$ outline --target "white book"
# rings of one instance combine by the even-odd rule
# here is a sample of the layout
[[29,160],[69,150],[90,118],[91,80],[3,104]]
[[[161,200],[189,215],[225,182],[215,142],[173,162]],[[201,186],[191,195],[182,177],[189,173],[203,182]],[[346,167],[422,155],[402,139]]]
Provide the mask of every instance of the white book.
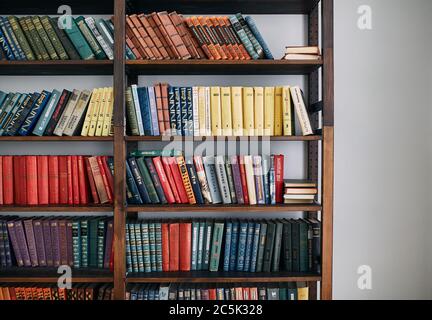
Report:
[[244,156],[244,160],[246,175],[247,185],[250,205],[255,205],[257,204],[256,195],[255,185],[254,172],[253,165],[252,156]]
[[142,119],[141,111],[138,94],[137,89],[137,85],[132,85],[131,87],[132,91],[132,95],[135,109],[136,114],[138,123],[138,127],[140,135],[140,136],[144,136],[144,129]]
[[295,109],[298,121],[299,121],[302,130],[302,134],[305,136],[309,135],[313,135],[313,131],[305,104],[301,90],[298,86],[294,87],[291,87],[291,94]]
[[314,200],[316,195],[299,195],[285,194],[284,197],[284,199],[289,200]]
[[89,90],[84,90],[81,94],[77,104],[69,121],[64,131],[64,134],[68,136],[73,136],[77,130],[77,126],[81,123],[86,114],[86,110],[90,100],[92,94]]
[[151,118],[152,123],[151,124],[152,128],[153,136],[159,136],[160,134],[159,126],[157,109],[155,93],[154,88],[153,86],[149,86],[148,89]]
[[216,174],[217,176],[219,187],[222,198],[223,203],[226,204],[231,204],[232,202],[230,192],[227,175],[226,172],[225,167],[224,156],[216,156],[215,159]]
[[107,56],[110,60],[114,60],[114,54],[112,49],[111,48],[102,36],[97,27],[95,21],[93,17],[88,17],[84,19],[86,20],[85,21],[93,35],[94,35],[97,41],[100,45]]
[[212,135],[211,120],[211,100],[210,87],[205,87],[205,111],[206,109],[205,115],[205,119],[206,125],[205,130],[206,136],[210,136]]
[[199,88],[195,86],[192,89],[192,96],[193,116],[193,124],[194,130],[193,134],[194,136],[198,136],[200,135],[199,116],[199,101],[198,92]]
[[58,136],[62,136],[68,122],[74,110],[80,96],[81,92],[78,90],[73,90],[73,91],[69,100],[66,106],[56,127],[53,133],[53,134]]

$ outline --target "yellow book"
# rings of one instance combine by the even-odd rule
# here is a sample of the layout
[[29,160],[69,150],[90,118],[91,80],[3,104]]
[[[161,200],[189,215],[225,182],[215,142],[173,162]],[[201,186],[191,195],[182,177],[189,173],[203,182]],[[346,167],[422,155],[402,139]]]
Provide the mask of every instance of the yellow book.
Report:
[[244,114],[243,119],[244,135],[247,136],[254,136],[255,127],[254,124],[254,92],[253,88],[249,87],[244,87],[243,90],[243,112]]
[[211,121],[212,135],[215,136],[221,136],[222,134],[222,127],[221,110],[220,87],[212,87],[210,88],[211,100]]
[[283,135],[286,136],[292,136],[294,131],[294,122],[292,105],[291,100],[290,86],[286,86],[282,88],[282,97],[283,119]]
[[255,135],[258,136],[264,136],[264,88],[262,87],[255,87],[254,90],[254,98],[255,102],[254,104],[255,108],[254,108],[255,130]]
[[205,136],[207,135],[206,128],[206,104],[205,87],[198,87],[198,105],[199,125],[199,135],[201,136]]
[[231,105],[231,88],[229,87],[221,87],[221,103],[222,125],[222,135],[225,136],[231,136],[233,135],[232,130],[232,126]]
[[231,99],[232,117],[233,135],[236,136],[243,136],[243,105],[242,96],[242,87],[232,87],[231,90]]
[[97,118],[95,134],[94,135],[99,137],[102,136],[102,132],[104,123],[105,115],[109,107],[108,105],[109,93],[109,88],[104,88],[103,91],[103,96],[102,101],[100,105]]
[[274,113],[274,136],[282,136],[283,130],[283,123],[282,118],[283,110],[282,112],[283,106],[283,88],[281,87],[277,87],[275,88]]
[[88,136],[89,129],[93,111],[94,108],[96,103],[99,99],[100,89],[94,89],[92,93],[92,95],[87,111],[82,129],[81,134],[81,136]]
[[94,136],[96,131],[96,127],[100,109],[102,104],[103,104],[104,94],[104,88],[100,88],[99,91],[98,99],[96,100],[94,105],[92,109],[91,116],[90,125],[88,131],[88,136]]
[[298,300],[309,300],[309,288],[307,287],[298,287],[297,291],[298,296]]
[[265,98],[264,103],[264,135],[267,136],[274,136],[275,106],[275,88],[273,87],[266,87],[264,90],[264,94]]
[[107,104],[108,106],[106,111],[105,114],[102,132],[102,136],[107,137],[110,135],[111,131],[113,113],[114,105],[114,94],[112,86],[108,91],[108,100]]

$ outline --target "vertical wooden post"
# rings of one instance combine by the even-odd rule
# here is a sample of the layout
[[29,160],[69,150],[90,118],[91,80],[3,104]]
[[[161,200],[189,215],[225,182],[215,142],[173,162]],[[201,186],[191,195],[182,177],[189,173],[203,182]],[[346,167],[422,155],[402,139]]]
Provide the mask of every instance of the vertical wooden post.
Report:
[[114,300],[125,300],[126,261],[125,260],[125,201],[126,197],[125,192],[125,158],[126,154],[124,137],[125,131],[125,122],[124,118],[125,110],[125,80],[126,76],[125,71],[125,0],[114,0],[114,23],[115,27],[114,42],[114,109],[114,186],[115,190],[114,199]]
[[333,239],[333,206],[334,172],[334,74],[333,25],[333,16],[334,0],[322,0],[322,30],[323,52],[323,60],[324,64],[323,69],[323,136],[323,186],[322,190],[323,194],[322,199],[323,210],[322,215],[322,272],[321,297],[324,301],[332,299]]

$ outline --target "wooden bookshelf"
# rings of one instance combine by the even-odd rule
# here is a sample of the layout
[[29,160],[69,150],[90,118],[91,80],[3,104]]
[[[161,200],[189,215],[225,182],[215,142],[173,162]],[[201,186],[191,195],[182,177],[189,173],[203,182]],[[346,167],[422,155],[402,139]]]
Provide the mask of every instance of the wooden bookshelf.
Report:
[[188,136],[168,136],[164,137],[158,136],[126,136],[124,140],[131,142],[147,142],[156,141],[161,142],[184,141],[195,141],[199,142],[208,141],[264,141],[303,141],[318,141],[322,140],[322,136],[318,135],[311,136],[285,136],[263,137],[200,137],[196,136],[192,137]]
[[[114,273],[74,273],[73,281],[94,283],[113,282],[115,299],[125,299],[126,283],[163,282],[280,282],[305,281],[309,283],[311,299],[318,297],[318,281],[322,300],[332,299],[333,220],[334,110],[333,37],[333,0],[244,0],[240,1],[218,0],[193,0],[189,1],[169,0],[149,1],[123,0],[98,1],[94,0],[71,0],[67,3],[72,9],[74,15],[106,14],[114,16],[115,34],[115,61],[0,61],[0,76],[44,75],[48,76],[71,75],[109,75],[113,77],[114,95],[114,136],[105,138],[81,137],[1,137],[0,142],[59,142],[63,141],[92,142],[108,142],[113,144],[115,173],[114,180],[114,205],[108,206],[0,206],[1,214],[19,213],[66,212],[114,212]],[[137,76],[166,75],[305,75],[309,101],[322,108],[321,121],[314,116],[314,127],[322,122],[322,128],[317,135],[305,137],[271,137],[270,141],[292,142],[306,142],[307,178],[320,181],[321,204],[261,206],[194,206],[184,205],[162,206],[127,206],[125,187],[125,160],[128,148],[139,142],[149,144],[166,141],[160,137],[137,137],[125,136],[125,84],[136,82]],[[127,215],[139,212],[162,212],[166,213],[185,212],[205,212],[213,216],[231,211],[242,212],[258,212],[269,218],[274,214],[292,213],[300,211],[309,217],[320,217],[322,222],[322,271],[320,275],[308,274],[269,273],[264,274],[211,272],[193,273],[141,274],[127,274],[125,256],[125,225]],[[303,14],[308,16],[307,41],[310,46],[322,43],[322,60],[312,61],[165,61],[125,61],[125,13],[151,12],[164,10],[177,11],[183,14],[229,14],[240,12],[247,14]],[[14,14],[33,15],[57,14],[58,7],[64,3],[60,0],[44,0],[42,5],[30,0],[0,1],[0,12],[4,15]],[[36,267],[23,270],[11,270],[5,273],[1,269],[0,282],[32,282],[37,283],[58,281],[56,275]],[[171,139],[203,141],[205,137],[182,138],[176,137]],[[239,138],[227,137],[225,141],[233,141]]]
[[[17,268],[2,269],[0,275],[0,283],[57,283],[59,276],[56,268]],[[113,274],[109,270],[101,269],[72,269],[72,276],[71,281],[75,283],[104,283],[113,282]]]

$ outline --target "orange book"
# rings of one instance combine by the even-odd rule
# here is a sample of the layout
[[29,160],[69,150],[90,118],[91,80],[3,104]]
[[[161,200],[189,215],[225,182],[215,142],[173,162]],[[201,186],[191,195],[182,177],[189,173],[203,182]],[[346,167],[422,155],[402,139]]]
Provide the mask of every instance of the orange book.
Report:
[[131,29],[135,37],[138,41],[140,45],[144,50],[146,54],[149,59],[154,60],[156,59],[156,57],[148,43],[145,39],[145,36],[149,37],[146,33],[144,34],[139,31],[137,26],[135,25],[130,16],[126,16],[126,22],[127,26]]
[[196,201],[192,186],[190,180],[185,162],[184,158],[185,157],[181,156],[177,158],[177,162],[180,172],[185,190],[188,198],[189,204],[196,204]]
[[235,60],[239,60],[240,58],[233,46],[233,44],[230,39],[229,35],[227,34],[223,28],[223,26],[221,26],[217,17],[211,17],[209,19],[213,25],[216,31],[219,35],[223,42],[226,49],[229,53],[230,57],[230,59]]
[[227,28],[227,29],[231,34],[235,40],[242,54],[246,60],[250,60],[251,58],[249,54],[241,41],[237,34],[234,30],[228,17],[226,17],[226,16],[222,18],[224,24]]
[[127,33],[126,35],[126,43],[131,50],[134,54],[137,60],[138,59],[143,59],[143,58],[138,50],[135,46],[135,45],[131,40],[128,35]]
[[189,59],[192,57],[187,48],[182,38],[179,34],[176,28],[172,22],[169,15],[167,11],[157,12],[157,14],[164,29],[168,37],[168,41],[171,42],[174,48],[177,52],[181,60],[182,59]]
[[210,52],[212,57],[216,60],[220,60],[222,58],[221,57],[219,53],[216,49],[209,36],[199,22],[198,18],[196,17],[191,17],[191,21],[193,24],[195,28],[200,34],[204,40]]
[[206,57],[211,60],[215,59],[212,54],[207,44],[207,42],[205,38],[201,33],[199,29],[194,25],[192,18],[185,18],[184,20],[190,31],[191,32],[201,48],[205,54]]
[[217,49],[223,60],[232,60],[232,58],[225,46],[224,43],[223,39],[221,39],[209,17],[199,17],[199,22],[203,25],[207,32],[210,36],[214,44],[216,49]]
[[103,162],[105,161],[103,156],[98,156],[96,157],[103,183],[103,185],[105,189],[109,204],[113,202],[113,194],[111,191],[108,179],[107,171],[106,173]]
[[202,32],[207,38],[210,43],[209,47],[212,53],[216,60],[226,59],[226,55],[224,54],[216,40],[210,30],[204,18],[200,16],[201,17],[193,17],[197,20],[197,25],[201,28]]
[[144,47],[142,45],[139,40],[135,35],[131,27],[126,22],[126,34],[127,36],[133,44],[134,46],[138,51],[142,59],[150,59],[150,58],[147,54]]
[[191,243],[192,223],[180,223],[179,226],[179,267],[180,271],[191,271]]
[[155,84],[154,87],[156,103],[158,118],[159,131],[161,135],[164,135],[166,130],[164,117],[163,108],[162,95],[161,88],[161,84]]
[[139,14],[141,15],[138,15],[138,18],[146,32],[152,40],[156,48],[159,52],[163,60],[164,59],[169,59],[170,57],[161,39],[160,39],[151,25],[148,18],[143,14]]
[[164,26],[159,15],[159,13],[155,12],[151,13],[151,18],[152,16],[153,20],[161,34],[161,35],[165,40],[167,47],[169,47],[174,59],[180,59],[182,58],[176,47],[176,46]]
[[88,160],[90,165],[91,171],[94,181],[98,196],[99,199],[101,204],[109,203],[110,201],[106,189],[102,175],[98,162],[97,157],[89,157]]
[[169,135],[171,130],[170,125],[169,103],[168,100],[168,85],[167,83],[164,83],[160,84],[162,103],[162,107],[164,123],[165,130],[165,134]]
[[169,16],[173,24],[181,38],[192,58],[197,59],[201,58],[198,52],[191,39],[186,27],[185,27],[183,19],[174,11],[174,12],[169,13]]
[[[173,52],[167,41],[159,28],[155,18],[156,13],[155,12],[153,13],[145,16],[147,19],[151,27],[167,52],[170,59],[177,59],[177,55]],[[156,20],[159,22],[159,19]]]

